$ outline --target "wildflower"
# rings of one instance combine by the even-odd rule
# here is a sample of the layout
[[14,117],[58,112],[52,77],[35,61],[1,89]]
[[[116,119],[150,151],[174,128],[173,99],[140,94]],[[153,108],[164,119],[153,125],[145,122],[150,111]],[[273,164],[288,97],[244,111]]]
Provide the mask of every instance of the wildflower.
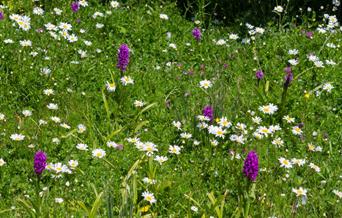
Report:
[[171,144],[169,147],[169,153],[179,155],[181,150],[181,148],[179,146],[175,145],[172,146]]
[[229,39],[234,40],[236,40],[240,37],[236,34],[233,33],[229,35]]
[[64,201],[64,199],[62,198],[55,198],[55,202],[59,204],[63,203]]
[[47,157],[45,153],[41,151],[39,151],[35,154],[34,159],[34,168],[35,172],[37,175],[41,175],[42,173],[45,169],[47,165],[47,162],[46,164]]
[[290,49],[288,52],[288,54],[292,55],[296,55],[300,52],[296,49]]
[[110,3],[111,7],[116,9],[117,8],[119,7],[119,2],[115,1],[111,1]]
[[156,161],[161,165],[168,160],[168,158],[164,156],[158,156],[158,155],[153,159]]
[[295,122],[295,118],[293,118],[288,115],[287,115],[282,118],[286,121],[288,122],[286,123],[291,123]]
[[137,107],[142,107],[146,104],[142,101],[136,100],[134,102],[134,106]]
[[262,70],[258,70],[257,72],[256,70],[256,77],[259,81],[260,80],[264,77],[264,74]]
[[32,116],[32,111],[28,110],[24,110],[23,109],[22,114],[26,117]]
[[53,103],[49,103],[47,106],[48,109],[53,110],[57,110],[58,109],[58,105]]
[[292,192],[294,192],[295,193],[297,197],[304,196],[306,196],[307,192],[307,190],[302,188],[302,187],[297,188],[299,189],[292,188]]
[[47,89],[43,90],[43,93],[48,96],[53,95],[54,95],[54,90],[52,89]]
[[310,163],[309,166],[312,170],[313,168],[318,174],[320,171],[320,167],[319,167],[316,165],[312,163]]
[[76,160],[70,160],[68,163],[71,169],[75,169],[78,165],[78,161]]
[[313,32],[309,31],[310,32],[306,32],[306,37],[310,39],[314,38],[313,37]]
[[275,105],[271,103],[270,104],[262,106],[259,107],[259,111],[264,112],[262,113],[267,114],[271,115],[275,113],[278,109],[279,108]]
[[121,81],[121,83],[125,86],[129,84],[134,84],[134,80],[129,76],[124,76],[120,79]]
[[282,13],[284,9],[283,8],[282,6],[277,6],[272,10],[279,13]]
[[77,131],[78,133],[82,133],[86,131],[86,126],[82,124],[79,124],[77,127]]
[[116,86],[115,82],[111,83],[110,84],[107,80],[106,84],[106,88],[108,92],[114,92],[116,90]]
[[117,68],[119,68],[122,72],[126,71],[126,69],[129,63],[130,54],[130,50],[128,46],[126,44],[122,44],[119,49],[118,52],[118,57],[117,55],[118,61]]
[[88,150],[88,146],[86,144],[80,143],[76,145],[76,148],[80,150],[87,151]]
[[308,146],[308,150],[311,151],[315,151],[316,149],[316,147],[311,143],[309,143]]
[[143,199],[147,201],[151,204],[156,203],[156,200],[153,193],[146,191],[142,193],[142,196],[145,198]]
[[73,12],[77,12],[80,8],[80,6],[79,2],[75,1],[71,3],[71,9]]
[[183,133],[181,133],[180,136],[181,138],[186,139],[190,139],[192,136],[192,134],[185,132]]
[[286,74],[285,78],[284,87],[288,88],[287,87],[289,86],[293,79],[293,74],[291,68],[292,67],[286,67],[284,70]]
[[168,15],[164,14],[160,14],[159,18],[160,16],[160,19],[164,20],[168,20],[169,19]]
[[94,149],[92,152],[93,157],[99,158],[103,158],[106,154],[106,152],[102,149]]
[[60,123],[61,121],[59,117],[54,116],[49,118],[51,119],[51,120],[56,123]]
[[148,156],[150,156],[156,151],[158,151],[157,147],[158,146],[151,142],[145,142],[147,143],[143,143],[142,146],[141,144],[142,148],[141,150],[146,152]]
[[333,190],[332,192],[337,196],[340,198],[342,198],[342,192],[337,190]]
[[323,86],[322,90],[323,88],[323,90],[328,92],[329,94],[334,87],[330,84],[332,83],[325,83]]
[[283,146],[284,142],[281,138],[277,137],[279,138],[275,138],[272,142],[272,144],[281,147],[279,146]]
[[202,111],[203,115],[204,116],[209,118],[212,123],[213,120],[213,115],[214,117],[213,112],[213,108],[209,105],[208,105],[204,107]]
[[278,159],[281,165],[281,167],[288,168],[286,169],[292,168],[292,163],[288,160],[282,157]]
[[13,134],[9,137],[14,141],[20,141],[24,140],[25,136],[24,135],[15,133],[16,134]]
[[302,133],[302,131],[300,127],[298,126],[294,126],[292,129],[292,133],[295,135],[301,135]]
[[218,123],[221,127],[230,128],[232,125],[233,124],[229,121],[228,120],[226,117],[223,117],[219,119]]
[[43,15],[44,14],[44,10],[42,8],[38,7],[34,7],[33,10],[33,14],[38,15]]
[[258,157],[255,151],[250,151],[247,156],[244,162],[243,171],[244,175],[251,181],[255,181],[258,175],[259,168],[258,161]]
[[178,129],[179,130],[181,130],[182,123],[179,121],[174,121],[173,120],[172,125]]
[[191,208],[190,208],[193,212],[197,213],[198,212],[198,208],[195,206],[191,206]]
[[198,41],[202,40],[201,39],[201,34],[202,36],[200,29],[196,27],[192,30],[192,34],[194,38]]
[[3,20],[4,18],[4,14],[1,10],[0,12],[0,20]]
[[227,42],[223,39],[220,39],[214,43],[217,45],[225,45],[226,43]]
[[32,41],[28,40],[23,40],[19,41],[19,42],[22,47],[31,47],[32,45]]
[[212,82],[209,80],[204,80],[200,81],[200,88],[208,89],[208,88],[212,87]]
[[0,158],[0,167],[4,166],[6,163],[3,159],[4,158]]

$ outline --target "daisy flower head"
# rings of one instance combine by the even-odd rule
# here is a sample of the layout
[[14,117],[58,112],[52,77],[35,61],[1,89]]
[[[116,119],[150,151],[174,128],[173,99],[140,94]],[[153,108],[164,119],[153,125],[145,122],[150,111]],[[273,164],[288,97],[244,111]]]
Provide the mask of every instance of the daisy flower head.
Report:
[[24,135],[15,133],[16,134],[13,134],[9,137],[14,141],[23,141],[25,137]]
[[158,156],[158,155],[153,159],[156,161],[161,165],[168,160],[168,158],[164,156]]
[[108,92],[114,92],[116,90],[116,86],[115,82],[111,83],[110,84],[107,80],[106,84],[106,88]]
[[323,90],[328,92],[329,94],[334,87],[330,84],[332,83],[325,83],[323,86],[322,90],[323,88]]
[[212,82],[209,80],[205,80],[207,79],[200,81],[199,86],[200,84],[200,88],[207,89],[211,87],[212,87]]
[[273,10],[274,12],[281,13],[285,10],[284,9],[282,6],[276,6]]
[[134,102],[134,106],[138,108],[140,108],[144,106],[146,104],[142,101],[136,100]]
[[181,150],[181,148],[179,146],[175,145],[170,145],[169,148],[169,153],[179,155]]
[[80,143],[76,145],[76,148],[80,150],[87,151],[88,149],[88,145],[81,143]]
[[275,113],[278,109],[279,108],[275,105],[271,103],[270,104],[262,106],[259,107],[259,111],[264,112],[262,113],[267,114],[271,115]]
[[86,126],[82,124],[79,124],[77,127],[77,131],[78,133],[82,133],[86,131]]
[[292,164],[290,160],[285,159],[285,158],[282,157],[278,159],[281,165],[281,167],[289,169],[290,168],[292,168]]
[[121,81],[121,83],[125,86],[129,85],[130,84],[134,84],[134,80],[130,77],[128,76],[124,76],[120,79]]
[[92,156],[96,158],[100,158],[101,160],[101,158],[105,157],[106,153],[103,149],[94,149],[92,152]]
[[144,197],[144,200],[148,201],[150,204],[156,203],[156,198],[155,200],[154,194],[148,191],[146,191],[142,193],[142,197]]
[[111,1],[110,3],[111,7],[115,9],[119,7],[119,2],[115,1]]
[[299,189],[293,188],[292,187],[292,192],[294,192],[295,193],[297,197],[304,196],[306,196],[307,192],[307,190],[301,187],[297,188]]
[[169,19],[168,15],[164,14],[160,14],[159,18],[160,16],[160,19],[164,20],[168,20]]
[[292,133],[295,135],[302,135],[302,130],[299,126],[295,126],[293,127],[292,128]]
[[0,167],[4,166],[6,163],[3,159],[4,158],[0,158]]

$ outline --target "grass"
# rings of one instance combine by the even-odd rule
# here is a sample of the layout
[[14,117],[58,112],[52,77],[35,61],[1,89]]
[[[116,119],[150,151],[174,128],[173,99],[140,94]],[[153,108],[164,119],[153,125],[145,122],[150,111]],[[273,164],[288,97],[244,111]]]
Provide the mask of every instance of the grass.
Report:
[[[75,14],[71,11],[69,3],[52,3],[46,6],[44,16],[32,14],[32,6],[22,6],[20,13],[31,17],[31,30],[23,31],[9,19],[10,14],[17,13],[17,5],[2,9],[6,18],[0,21],[1,58],[0,63],[0,111],[5,117],[0,122],[0,158],[7,163],[0,166],[1,185],[0,216],[64,217],[68,216],[149,217],[272,217],[336,217],[342,210],[336,190],[341,191],[341,87],[340,83],[341,69],[341,30],[336,26],[336,32],[319,33],[314,27],[325,22],[321,19],[284,29],[275,23],[265,28],[265,33],[255,35],[255,40],[248,34],[245,25],[235,28],[223,27],[212,24],[206,26],[183,19],[174,3],[158,4],[121,3],[117,8],[90,2],[88,7],[82,7]],[[227,117],[232,124],[222,139],[196,127],[205,105],[213,106],[215,118]],[[61,163],[68,166],[72,173],[45,170],[40,178],[35,175],[33,168],[33,158],[38,149],[47,153],[47,163]],[[56,25],[62,22],[70,23],[78,41],[71,43],[62,37],[55,40],[43,25],[50,22]],[[259,174],[254,184],[244,177],[242,170],[247,153],[254,149],[259,157]],[[130,61],[126,72],[121,72],[116,68],[118,47],[125,42],[130,47]],[[294,77],[286,93],[286,101],[281,102],[284,91],[284,71],[289,59],[299,59],[299,64],[291,67]],[[126,141],[137,136],[141,142],[154,142],[159,150],[151,156],[135,147],[139,144]],[[258,139],[253,134],[259,126],[279,125],[281,130]],[[304,166],[281,167],[280,157],[290,160],[294,158],[306,160]],[[308,54],[315,54],[321,61],[334,60],[336,65],[325,64],[321,69],[308,59]],[[270,103],[277,105],[280,109],[273,115],[262,114],[259,107]],[[202,38],[199,43],[192,37],[191,30],[198,25],[202,31]],[[157,201],[150,205],[141,195],[147,190],[153,194]],[[105,158],[92,157],[92,151],[98,147],[106,151]],[[119,81],[124,74],[134,79],[134,84],[125,86]],[[9,138],[14,132],[25,135],[24,141],[14,141]],[[307,195],[297,197],[292,190],[301,187],[307,190]],[[208,89],[200,88],[199,82],[208,79],[214,85]],[[179,155],[169,153],[169,145],[178,145],[181,149]],[[107,147],[108,140],[123,145],[123,150]],[[232,142],[231,135],[244,135],[244,143]],[[19,40],[32,40],[32,47],[20,47]],[[116,90],[110,93],[106,88],[106,81],[116,84]],[[261,68],[265,77],[258,82],[254,73]],[[284,141],[283,146],[276,147],[271,141],[279,137]],[[291,132],[294,126],[301,126],[302,135],[298,136]],[[162,165],[153,159],[158,155],[168,157]],[[88,144],[88,152],[75,148],[78,143]],[[53,116],[59,117],[70,129],[51,120]],[[309,151],[309,143],[321,147],[323,151]],[[296,119],[293,123],[286,123],[283,118],[286,114]],[[78,166],[74,169],[67,165],[70,160],[78,160]],[[145,177],[156,180],[155,185],[142,182]],[[144,107],[134,107],[134,100],[144,101]],[[58,104],[58,110],[48,110],[48,103]],[[172,125],[172,121],[181,121],[181,131]],[[81,134],[78,130],[78,124],[86,125],[86,131]],[[231,32],[240,35],[238,40],[228,39]],[[251,120],[257,115],[263,120],[259,125]],[[55,6],[63,10],[60,16],[53,13]],[[44,95],[45,89],[54,89],[54,95]],[[180,135],[186,131],[193,136],[189,140]],[[22,110],[32,110],[32,116],[24,116]],[[290,49],[298,49],[298,55],[287,54]],[[334,87],[330,92],[323,89],[327,83]],[[306,36],[306,31],[314,31],[312,40]],[[43,67],[52,70],[47,76],[42,73]],[[226,39],[226,45],[215,44],[220,39]],[[250,39],[250,44],[240,43],[244,37]],[[160,19],[160,14],[168,14],[169,20]],[[103,16],[93,18],[94,12],[102,12]],[[321,169],[317,173],[310,163],[317,165]],[[239,123],[246,124],[246,129],[239,128]],[[102,29],[96,28],[96,24],[105,24]],[[3,42],[12,38],[13,44]],[[170,47],[171,42],[176,45],[176,49]],[[92,42],[88,47],[84,40]],[[87,55],[82,58],[83,50]],[[218,125],[214,119],[212,125]],[[64,201],[58,204],[58,198]]]

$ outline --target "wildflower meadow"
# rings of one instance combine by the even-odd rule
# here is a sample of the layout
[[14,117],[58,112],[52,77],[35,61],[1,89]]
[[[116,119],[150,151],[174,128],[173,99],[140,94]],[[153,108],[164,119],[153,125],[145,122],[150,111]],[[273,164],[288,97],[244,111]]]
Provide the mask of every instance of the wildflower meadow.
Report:
[[87,0],[71,1],[7,0],[0,3],[0,217],[199,217],[203,218],[250,217],[342,217],[342,88],[341,84],[342,72],[342,28],[338,20],[341,11],[340,0],[333,0],[319,8],[300,8],[293,13],[288,13],[294,1],[274,1],[268,22],[258,22],[242,19],[226,24],[203,9],[212,2],[203,0],[191,18],[185,16],[176,1],[109,1]]

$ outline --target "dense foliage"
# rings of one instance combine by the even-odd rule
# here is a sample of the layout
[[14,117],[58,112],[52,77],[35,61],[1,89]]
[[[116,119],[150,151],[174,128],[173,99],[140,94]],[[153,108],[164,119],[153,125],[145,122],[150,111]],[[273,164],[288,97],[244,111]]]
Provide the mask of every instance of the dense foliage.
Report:
[[78,2],[55,1],[40,7],[38,2],[26,1],[27,5],[19,5],[9,1],[0,8],[0,216],[7,217],[141,217],[338,217],[342,212],[341,200],[342,196],[341,141],[342,134],[341,45],[342,32],[334,11],[328,10],[321,17],[312,13],[301,15],[302,26],[285,14],[286,6],[280,4],[270,9],[275,21],[273,25],[265,26],[241,23],[239,29],[219,26],[196,17],[194,21],[185,20],[175,3],[127,3],[112,1],[104,3],[83,0]]

